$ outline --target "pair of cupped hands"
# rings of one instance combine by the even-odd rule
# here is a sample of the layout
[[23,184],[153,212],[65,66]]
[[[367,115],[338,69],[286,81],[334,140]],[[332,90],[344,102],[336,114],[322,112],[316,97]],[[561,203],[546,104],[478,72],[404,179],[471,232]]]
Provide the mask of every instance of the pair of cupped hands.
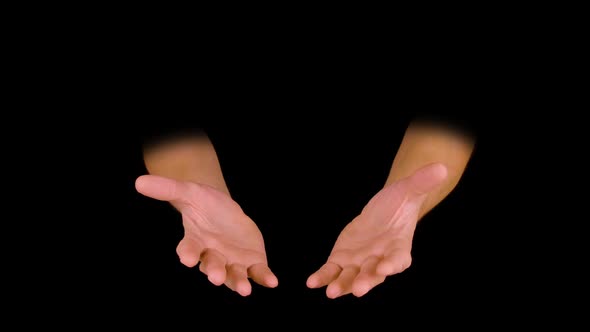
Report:
[[[312,289],[327,286],[326,295],[331,299],[351,293],[359,298],[381,283],[389,276],[402,272],[410,266],[412,242],[419,215],[428,194],[438,186],[447,176],[446,167],[439,163],[433,163],[420,168],[411,175],[384,187],[368,202],[359,215],[352,220],[341,232],[325,264],[307,278],[307,286]],[[169,202],[181,213],[184,229],[184,236],[176,250],[182,264],[192,268],[199,263],[199,268],[215,286],[224,285],[243,296],[249,296],[252,291],[251,280],[263,286],[273,288],[278,285],[278,280],[268,265],[262,233],[254,222],[229,195],[204,184],[176,180],[154,175],[142,175],[136,181],[136,190],[147,197]]]

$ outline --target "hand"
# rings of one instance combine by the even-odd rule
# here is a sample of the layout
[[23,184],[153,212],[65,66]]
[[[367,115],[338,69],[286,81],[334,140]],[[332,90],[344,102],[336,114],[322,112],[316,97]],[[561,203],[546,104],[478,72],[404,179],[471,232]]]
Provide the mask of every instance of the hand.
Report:
[[351,293],[359,298],[384,281],[386,277],[403,271],[411,265],[411,250],[413,236],[422,205],[428,193],[440,184],[447,176],[446,167],[439,163],[423,167],[410,176],[385,187],[370,200],[359,215],[342,230],[326,263],[308,278],[307,286],[311,288],[319,288],[327,285],[326,294],[329,298],[335,298]]
[[227,194],[206,185],[184,181],[180,181],[153,175],[143,175],[136,180],[136,188],[139,193],[152,198],[170,202],[182,215],[184,230],[184,237],[180,242],[177,248],[177,253],[182,263],[190,268],[199,264],[200,271],[207,275],[210,282],[216,285],[224,285],[243,296],[248,296],[251,292],[250,277],[254,282],[267,287],[275,287],[279,284],[277,278],[268,267],[263,238],[257,226],[242,210],[238,204]]

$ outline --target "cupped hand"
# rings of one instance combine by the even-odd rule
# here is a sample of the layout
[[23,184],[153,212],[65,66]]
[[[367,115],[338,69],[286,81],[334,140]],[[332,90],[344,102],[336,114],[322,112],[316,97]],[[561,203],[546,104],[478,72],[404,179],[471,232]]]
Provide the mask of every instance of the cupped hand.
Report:
[[252,287],[250,279],[259,284],[268,287],[274,287],[278,286],[278,280],[268,266],[263,238],[260,231],[253,220],[246,215],[238,204],[228,194],[206,185],[185,181],[181,181],[154,175],[142,175],[136,181],[136,188],[138,192],[148,197],[169,202],[181,213],[184,229],[184,236],[177,248],[177,253],[182,263],[190,268],[199,264],[200,271],[207,275],[210,282],[216,285],[224,285],[243,296],[251,295]]
[[307,287],[314,288],[327,286],[326,294],[330,299],[352,293],[359,298],[381,283],[389,276],[402,272],[410,266],[412,259],[411,255],[412,241],[421,208],[429,192],[441,184],[447,175],[446,166],[436,163],[425,166],[409,176],[385,187],[372,198],[357,217],[348,224],[339,235],[326,263],[308,278]]

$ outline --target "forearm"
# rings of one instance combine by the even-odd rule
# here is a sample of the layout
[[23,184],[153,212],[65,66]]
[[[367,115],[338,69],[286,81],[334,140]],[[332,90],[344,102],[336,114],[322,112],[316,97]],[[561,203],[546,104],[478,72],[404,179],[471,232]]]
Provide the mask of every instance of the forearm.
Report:
[[448,174],[444,182],[436,189],[429,193],[422,207],[419,219],[444,199],[455,187],[458,183],[466,167],[474,148],[474,138],[446,126],[414,121],[407,129],[394,160],[386,184],[387,185],[410,175],[423,166],[432,163],[441,163],[446,166]]
[[208,185],[229,194],[229,191],[225,182],[216,152],[212,143],[206,135],[178,138],[155,144],[149,146],[144,149],[144,159],[147,170],[151,174]]

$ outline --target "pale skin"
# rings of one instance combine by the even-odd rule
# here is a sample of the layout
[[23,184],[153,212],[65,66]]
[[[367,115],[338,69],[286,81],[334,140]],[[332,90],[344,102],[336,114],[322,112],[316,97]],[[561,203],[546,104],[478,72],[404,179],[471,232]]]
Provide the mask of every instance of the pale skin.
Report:
[[[330,299],[350,294],[361,297],[390,276],[401,272],[410,267],[412,242],[415,229],[420,219],[443,200],[458,184],[474,149],[474,139],[444,126],[415,122],[408,127],[396,154],[388,177],[383,187],[366,205],[360,213],[342,230],[325,264],[307,279],[308,288],[326,287],[326,294]],[[167,142],[144,151],[144,159],[149,175],[140,176],[136,181],[137,191],[149,197],[170,202],[182,215],[185,234],[176,249],[181,262],[190,268],[197,265],[213,284],[226,286],[245,297],[252,292],[250,280],[267,287],[277,287],[278,279],[269,268],[262,235],[253,220],[247,216],[232,198],[225,181],[214,147],[206,136],[196,138],[187,137]]]
[[326,263],[308,278],[307,287],[314,288],[326,286],[326,295],[331,299],[351,293],[356,296],[362,296],[384,281],[386,277],[402,272],[410,266],[412,260],[411,251],[414,232],[419,220],[446,197],[457,185],[466,167],[474,148],[474,139],[443,126],[415,122],[408,127],[392,164],[390,172],[383,189],[372,198],[357,217],[345,227],[339,236]]

